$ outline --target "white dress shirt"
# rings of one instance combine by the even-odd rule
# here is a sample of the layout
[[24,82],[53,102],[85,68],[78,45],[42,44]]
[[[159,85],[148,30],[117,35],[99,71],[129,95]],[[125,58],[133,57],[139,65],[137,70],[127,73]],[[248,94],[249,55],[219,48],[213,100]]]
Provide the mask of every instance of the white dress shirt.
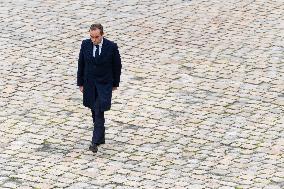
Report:
[[[103,43],[103,38],[99,44],[98,43],[99,47],[99,56],[101,53],[101,51]],[[93,49],[93,57],[95,57],[96,47],[94,44]]]

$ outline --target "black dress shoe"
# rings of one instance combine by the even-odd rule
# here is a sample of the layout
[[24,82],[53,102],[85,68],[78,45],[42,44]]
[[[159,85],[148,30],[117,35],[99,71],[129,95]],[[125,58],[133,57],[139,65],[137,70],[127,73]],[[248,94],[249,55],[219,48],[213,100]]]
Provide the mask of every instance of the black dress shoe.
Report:
[[93,152],[94,153],[96,153],[98,151],[97,144],[92,144],[89,146],[89,150]]

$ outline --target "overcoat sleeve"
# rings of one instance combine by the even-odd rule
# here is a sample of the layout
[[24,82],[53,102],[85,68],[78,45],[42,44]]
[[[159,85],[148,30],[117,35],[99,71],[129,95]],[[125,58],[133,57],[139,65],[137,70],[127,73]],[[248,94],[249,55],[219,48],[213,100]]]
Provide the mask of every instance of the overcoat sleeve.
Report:
[[82,41],[81,48],[79,54],[78,63],[77,78],[77,86],[83,86],[84,80],[84,68],[85,64],[83,52],[83,42],[85,41]]
[[113,64],[113,87],[119,87],[120,78],[122,65],[121,64],[121,60],[117,44],[115,42],[114,47],[113,62],[112,60]]

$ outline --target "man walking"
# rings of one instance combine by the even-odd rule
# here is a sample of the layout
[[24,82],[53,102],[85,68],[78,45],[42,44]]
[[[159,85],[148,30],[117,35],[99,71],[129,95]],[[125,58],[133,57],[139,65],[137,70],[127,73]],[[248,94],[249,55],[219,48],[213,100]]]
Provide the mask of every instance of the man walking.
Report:
[[103,26],[100,24],[92,24],[89,29],[90,39],[83,40],[81,46],[78,62],[77,80],[77,84],[80,90],[83,94],[83,105],[91,109],[94,126],[93,134],[92,138],[92,142],[89,148],[92,152],[96,153],[98,150],[98,145],[105,143],[105,125],[104,127],[105,120],[104,115],[104,111],[110,110],[111,105],[112,91],[117,89],[119,86],[121,71],[121,62],[120,55],[118,49],[117,44],[103,37],[104,33],[103,30]]

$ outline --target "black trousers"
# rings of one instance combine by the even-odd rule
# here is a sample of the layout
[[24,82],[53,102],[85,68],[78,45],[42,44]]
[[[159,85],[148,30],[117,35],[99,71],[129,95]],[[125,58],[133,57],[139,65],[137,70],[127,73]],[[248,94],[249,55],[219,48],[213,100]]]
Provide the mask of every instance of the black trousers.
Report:
[[97,144],[104,143],[105,141],[105,124],[104,126],[105,120],[104,115],[104,111],[101,111],[98,94],[97,93],[97,89],[95,93],[96,96],[95,109],[91,109],[93,121],[94,126],[92,140],[92,144]]

